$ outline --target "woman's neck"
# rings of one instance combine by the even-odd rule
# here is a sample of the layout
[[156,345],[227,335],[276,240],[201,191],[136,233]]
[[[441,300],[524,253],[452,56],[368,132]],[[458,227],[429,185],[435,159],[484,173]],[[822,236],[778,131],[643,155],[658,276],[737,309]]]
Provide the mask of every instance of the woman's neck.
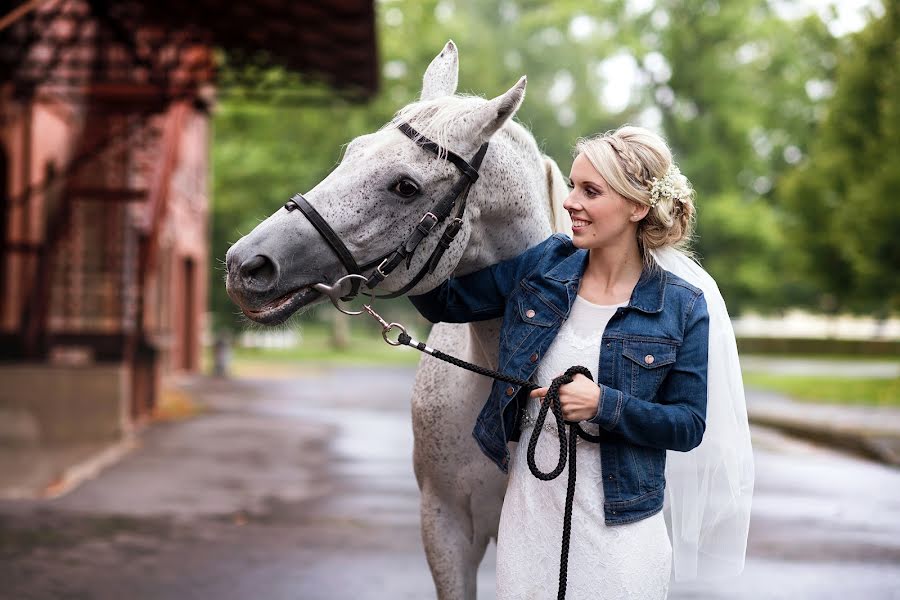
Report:
[[587,300],[596,304],[615,304],[629,300],[635,286],[640,278],[643,266],[643,261],[636,240],[628,240],[628,242],[590,249],[588,261],[578,294]]

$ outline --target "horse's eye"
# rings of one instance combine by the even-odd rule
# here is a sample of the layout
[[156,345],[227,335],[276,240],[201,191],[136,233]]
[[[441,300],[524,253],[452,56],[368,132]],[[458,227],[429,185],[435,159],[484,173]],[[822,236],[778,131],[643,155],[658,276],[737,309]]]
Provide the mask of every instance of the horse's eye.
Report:
[[416,195],[419,191],[418,185],[413,181],[406,178],[402,178],[396,183],[392,189],[392,191],[405,198],[410,198]]

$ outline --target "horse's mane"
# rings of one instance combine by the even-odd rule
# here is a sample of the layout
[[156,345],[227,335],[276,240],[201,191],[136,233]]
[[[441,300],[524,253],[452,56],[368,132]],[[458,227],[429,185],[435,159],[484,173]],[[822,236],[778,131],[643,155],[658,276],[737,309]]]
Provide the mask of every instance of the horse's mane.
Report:
[[[448,148],[454,143],[454,135],[461,123],[465,123],[471,118],[471,114],[489,101],[479,96],[458,94],[414,102],[400,109],[389,123],[381,129],[395,127],[401,122],[411,123],[424,135],[443,148]],[[511,120],[500,130],[510,135],[518,144],[529,147],[540,154],[540,149],[530,132],[517,122]]]

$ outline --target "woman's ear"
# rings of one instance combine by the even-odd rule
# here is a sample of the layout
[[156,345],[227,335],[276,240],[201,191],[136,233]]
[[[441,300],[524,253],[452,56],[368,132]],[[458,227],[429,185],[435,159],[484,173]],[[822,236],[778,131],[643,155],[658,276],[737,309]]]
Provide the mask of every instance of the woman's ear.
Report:
[[638,222],[645,218],[649,212],[651,207],[647,205],[635,203],[631,203],[632,205],[632,213],[630,219],[633,222]]

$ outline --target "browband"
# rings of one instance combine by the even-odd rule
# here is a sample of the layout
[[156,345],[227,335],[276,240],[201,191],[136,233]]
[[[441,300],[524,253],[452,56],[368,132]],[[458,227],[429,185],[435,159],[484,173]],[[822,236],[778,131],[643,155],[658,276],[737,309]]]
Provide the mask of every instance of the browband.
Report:
[[468,161],[451,151],[444,149],[411,127],[408,123],[403,122],[398,125],[398,129],[419,146],[433,153],[439,157],[449,159],[473,184],[479,177],[479,173],[477,167],[473,168]]

